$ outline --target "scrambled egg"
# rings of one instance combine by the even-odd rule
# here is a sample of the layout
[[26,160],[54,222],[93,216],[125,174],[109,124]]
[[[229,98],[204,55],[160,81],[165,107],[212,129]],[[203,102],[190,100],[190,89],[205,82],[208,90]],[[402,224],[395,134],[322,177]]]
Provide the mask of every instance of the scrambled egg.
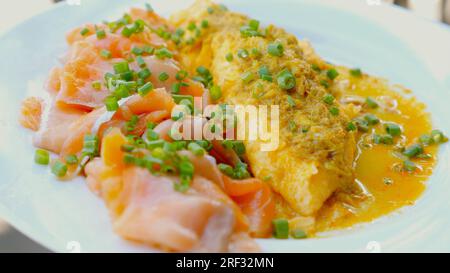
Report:
[[[171,21],[177,26],[185,28],[190,24],[201,25],[202,21],[207,20],[209,26],[198,33],[188,31],[185,35],[192,35],[192,44],[183,46],[181,53],[183,66],[193,69],[201,65],[209,68],[217,85],[221,86],[223,95],[220,102],[231,104],[280,105],[280,145],[276,151],[266,152],[261,151],[261,141],[245,141],[247,154],[251,169],[256,177],[266,180],[275,192],[279,193],[296,212],[303,216],[313,216],[336,190],[352,188],[354,174],[352,165],[355,155],[355,142],[354,135],[346,130],[348,119],[345,109],[336,101],[331,105],[324,102],[324,96],[330,93],[323,85],[321,75],[315,71],[306,59],[305,54],[296,37],[274,26],[268,26],[263,37],[243,37],[240,32],[241,27],[249,24],[250,19],[242,15],[227,11],[209,1],[198,1],[192,7],[172,17]],[[277,85],[276,75],[285,69],[291,71],[296,80],[296,86],[289,90],[283,90]],[[284,49],[283,56],[273,56],[267,53],[268,45],[275,41],[281,43]],[[274,79],[271,83],[259,78],[258,71],[263,66],[267,67]],[[243,48],[252,55],[242,59],[236,53]],[[241,77],[245,73],[253,73],[253,80],[245,83]],[[333,106],[338,109],[339,113],[332,114],[330,110]],[[233,53],[233,60],[227,62],[227,56]]]

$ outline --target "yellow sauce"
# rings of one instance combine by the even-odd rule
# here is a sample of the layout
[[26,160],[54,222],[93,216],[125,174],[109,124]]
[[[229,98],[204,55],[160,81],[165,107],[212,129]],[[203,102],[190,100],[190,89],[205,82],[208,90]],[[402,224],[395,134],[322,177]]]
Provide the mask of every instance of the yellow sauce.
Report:
[[390,213],[404,206],[414,204],[425,189],[426,181],[431,174],[436,160],[437,146],[425,146],[425,152],[433,157],[426,159],[418,159],[412,160],[420,167],[412,173],[401,170],[402,160],[394,155],[395,145],[374,144],[370,137],[374,133],[381,134],[385,133],[382,122],[395,122],[402,127],[402,136],[395,139],[395,144],[407,146],[418,142],[418,138],[423,134],[428,133],[433,129],[429,116],[425,111],[424,105],[408,95],[409,91],[401,88],[394,88],[382,80],[365,76],[361,79],[350,76],[346,69],[340,68],[341,75],[339,79],[341,86],[342,97],[349,96],[371,97],[378,101],[383,97],[389,97],[397,102],[397,106],[391,111],[387,111],[380,107],[363,112],[371,113],[377,116],[381,121],[378,125],[371,127],[367,133],[358,133],[358,154],[355,163],[355,179],[366,189],[366,194],[345,195],[331,198],[318,215],[316,231],[344,228],[360,223],[371,221],[379,217]]

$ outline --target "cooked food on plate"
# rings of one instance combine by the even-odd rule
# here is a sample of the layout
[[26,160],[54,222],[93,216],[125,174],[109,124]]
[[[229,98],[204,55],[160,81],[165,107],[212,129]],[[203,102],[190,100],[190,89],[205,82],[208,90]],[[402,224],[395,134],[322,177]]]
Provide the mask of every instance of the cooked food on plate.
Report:
[[[35,162],[47,166],[58,179],[65,181],[83,175],[90,190],[104,200],[111,216],[113,230],[123,238],[171,252],[253,252],[261,251],[254,238],[300,239],[323,236],[324,231],[345,228],[376,219],[404,206],[413,204],[421,194],[437,160],[438,145],[448,141],[443,132],[434,128],[423,104],[413,97],[410,90],[366,74],[360,68],[349,68],[329,63],[316,54],[310,44],[277,27],[228,10],[225,6],[206,0],[198,0],[192,6],[164,20],[149,5],[144,9],[133,8],[116,21],[82,25],[67,34],[68,49],[60,64],[49,72],[45,96],[24,98],[21,110],[20,123],[34,132]],[[216,105],[217,114],[234,105],[275,106],[279,107],[279,129],[278,146],[271,150],[263,149],[264,140],[229,138],[225,131],[218,132],[222,139],[175,138],[173,128],[182,121],[182,130],[193,127],[197,119],[202,126],[214,116],[202,116],[201,109]],[[233,116],[225,114],[220,121],[238,128]],[[275,116],[269,116],[269,121],[275,121]]]

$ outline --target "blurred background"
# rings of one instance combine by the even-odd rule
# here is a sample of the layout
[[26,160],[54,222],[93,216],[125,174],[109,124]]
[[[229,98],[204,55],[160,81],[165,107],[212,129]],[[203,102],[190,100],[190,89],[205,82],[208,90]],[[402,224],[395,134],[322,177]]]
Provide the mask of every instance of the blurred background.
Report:
[[[56,3],[64,0],[0,0],[1,5],[0,14],[1,21],[0,24],[0,33],[6,31],[18,23],[28,18],[49,8]],[[365,2],[369,5],[377,5],[383,2],[400,6],[409,10],[419,16],[429,20],[450,24],[450,0],[359,0]],[[5,252],[48,252],[48,250],[35,243],[0,219],[0,253]],[[90,0],[65,0],[66,3],[72,5],[82,4],[83,1],[92,1]],[[165,1],[163,0],[149,0],[150,3],[156,1]],[[133,1],[129,0],[131,5]]]

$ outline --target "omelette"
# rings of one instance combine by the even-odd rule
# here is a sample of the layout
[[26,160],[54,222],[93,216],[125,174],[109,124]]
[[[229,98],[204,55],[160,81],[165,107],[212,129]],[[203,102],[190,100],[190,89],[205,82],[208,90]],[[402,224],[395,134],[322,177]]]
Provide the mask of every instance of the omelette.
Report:
[[[204,66],[210,69],[216,84],[222,87],[223,96],[220,101],[229,104],[280,105],[280,146],[274,151],[261,151],[261,141],[245,141],[249,163],[255,176],[261,179],[265,178],[272,188],[277,193],[297,212],[304,217],[314,215],[334,192],[353,190],[354,175],[352,165],[355,155],[355,135],[346,129],[349,118],[344,107],[337,101],[328,102],[323,100],[334,95],[324,85],[320,76],[313,68],[306,58],[304,50],[300,45],[296,37],[275,26],[269,26],[254,36],[244,36],[241,29],[252,22],[249,18],[226,10],[208,1],[199,1],[190,8],[172,17],[172,21],[176,26],[199,25],[206,20],[210,23],[208,29],[193,42],[182,49],[182,61],[185,67],[193,67]],[[284,72],[292,74],[295,85],[283,89],[277,81]],[[274,45],[280,46],[282,53],[274,55],[267,51]],[[243,51],[245,56],[235,56],[232,61],[227,61],[227,54]],[[259,76],[262,68],[266,70],[271,80],[263,79]],[[252,80],[241,79],[247,75],[252,75]],[[328,80],[332,81],[332,68]],[[213,12],[207,12],[212,6]]]

